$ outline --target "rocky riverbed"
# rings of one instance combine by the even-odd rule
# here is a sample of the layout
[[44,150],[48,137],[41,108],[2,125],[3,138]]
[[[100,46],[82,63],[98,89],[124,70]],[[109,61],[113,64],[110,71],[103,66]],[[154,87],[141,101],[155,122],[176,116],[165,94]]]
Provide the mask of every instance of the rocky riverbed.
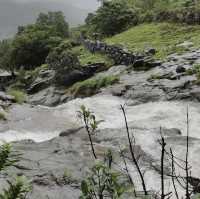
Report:
[[[116,161],[119,167],[123,167],[120,159],[117,154],[120,146],[127,148],[126,132],[124,126],[123,116],[120,109],[120,104],[125,104],[129,126],[135,135],[137,152],[141,157],[140,164],[145,172],[145,179],[147,183],[148,190],[160,191],[160,175],[159,171],[160,151],[160,146],[158,142],[160,138],[160,126],[167,143],[167,148],[172,148],[176,156],[184,158],[186,149],[185,145],[186,141],[186,119],[187,107],[189,107],[190,125],[190,163],[192,166],[192,175],[200,179],[199,160],[198,155],[200,151],[200,110],[199,106],[200,94],[200,90],[199,86],[195,84],[196,76],[187,74],[186,70],[192,67],[192,65],[200,63],[200,50],[195,50],[182,55],[171,55],[166,62],[147,71],[133,71],[131,67],[121,65],[112,67],[107,71],[96,74],[96,76],[119,75],[121,79],[119,83],[103,89],[96,95],[91,97],[80,99],[73,99],[69,101],[53,107],[49,107],[42,105],[32,105],[28,104],[18,105],[12,105],[6,114],[7,120],[0,123],[0,138],[1,142],[13,142],[13,147],[24,155],[20,163],[21,167],[8,171],[9,175],[14,173],[20,175],[24,174],[33,182],[33,189],[28,198],[73,199],[77,199],[80,194],[80,184],[81,180],[86,174],[89,168],[93,163],[88,140],[87,135],[80,120],[77,116],[77,112],[82,104],[89,108],[95,113],[97,120],[101,120],[98,131],[94,138],[95,146],[98,157],[102,158],[107,149],[111,149],[115,155]],[[141,190],[139,179],[133,165],[129,161],[128,165],[136,185],[136,190]],[[165,181],[167,188],[172,187],[169,177]],[[169,160],[166,160],[166,174],[170,173],[168,165]],[[64,175],[65,171],[70,172],[70,177]],[[179,186],[178,191],[183,194],[183,190]],[[38,94],[36,92],[32,98],[36,98]],[[59,97],[63,97],[63,93],[58,93]],[[179,171],[181,176],[185,174],[181,171]]]

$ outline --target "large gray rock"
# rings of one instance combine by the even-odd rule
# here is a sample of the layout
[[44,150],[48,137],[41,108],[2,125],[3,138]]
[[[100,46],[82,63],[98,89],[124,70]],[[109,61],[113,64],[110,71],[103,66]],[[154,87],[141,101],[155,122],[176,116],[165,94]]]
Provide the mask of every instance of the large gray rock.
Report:
[[55,106],[58,105],[60,103],[60,99],[62,95],[62,94],[58,92],[60,91],[57,91],[55,87],[51,87],[51,86],[38,92],[32,95],[29,95],[29,103],[36,105]]
[[33,94],[38,92],[46,88],[51,85],[55,76],[55,72],[52,70],[41,70],[36,80],[32,83],[28,89],[28,93],[31,94]]
[[13,102],[15,101],[15,98],[13,96],[9,95],[8,95],[5,93],[1,91],[0,92],[0,100],[4,101],[8,101]]

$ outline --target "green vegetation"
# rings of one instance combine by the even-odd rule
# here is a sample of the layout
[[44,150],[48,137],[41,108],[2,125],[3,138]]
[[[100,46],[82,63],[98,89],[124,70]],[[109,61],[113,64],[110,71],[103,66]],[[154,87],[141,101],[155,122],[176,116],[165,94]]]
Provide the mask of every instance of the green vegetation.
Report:
[[0,122],[2,120],[6,120],[6,116],[5,113],[4,113],[0,111]]
[[0,43],[0,59],[0,67],[9,70],[14,71],[14,69],[21,69],[21,68],[31,70],[38,66],[39,66],[45,63],[45,60],[49,53],[53,48],[58,46],[63,40],[69,37],[69,29],[68,24],[65,20],[64,16],[62,12],[50,12],[46,14],[42,13],[38,16],[37,21],[33,24],[25,26],[18,26],[18,32],[12,40],[5,40]]
[[27,194],[31,189],[31,187],[29,183],[25,177],[16,177],[15,181],[13,182],[8,181],[8,182],[10,185],[11,186],[7,189],[4,189],[3,193],[1,194],[0,195],[0,199],[25,199]]
[[197,79],[195,83],[198,84],[200,84],[200,64],[195,64],[194,66],[186,71],[186,74],[191,75],[195,75]]
[[97,198],[99,199],[110,198],[117,199],[121,197],[124,192],[128,189],[125,183],[120,180],[121,176],[122,177],[120,173],[115,171],[101,163],[97,163],[91,170],[91,174],[87,179],[82,181],[81,188],[82,194],[80,198],[81,199],[93,199]]
[[108,86],[118,82],[119,81],[119,77],[117,76],[105,76],[107,77],[93,78],[80,82],[76,83],[69,89],[71,93],[72,93],[76,96],[90,96],[98,92],[100,88]]
[[121,32],[131,26],[137,24],[137,16],[134,9],[133,9],[126,3],[119,1],[104,1],[104,2],[100,8],[93,14],[90,13],[86,19],[86,25],[90,27],[93,31],[96,31],[101,34],[105,36],[113,35],[117,33]]
[[164,59],[168,55],[174,53],[181,53],[187,50],[183,47],[178,47],[177,45],[185,41],[189,41],[194,42],[195,47],[200,47],[200,41],[199,37],[200,31],[200,26],[183,26],[179,24],[169,23],[152,23],[148,24],[141,24],[113,37],[106,39],[105,41],[110,44],[118,44],[127,47],[131,51],[144,51],[147,47],[151,47],[155,48],[158,52],[156,54],[156,58]]
[[112,60],[105,55],[98,53],[93,53],[93,54],[91,53],[86,49],[82,46],[76,46],[78,47],[74,47],[72,50],[78,57],[81,65],[83,65],[83,66],[88,64],[95,63],[99,63],[103,62],[108,67],[113,65],[114,64]]
[[[25,198],[27,194],[30,190],[31,188],[29,182],[27,182],[26,178],[22,176],[21,177],[17,177],[16,179],[11,181],[7,181],[8,185],[8,187],[7,189],[3,189],[3,191],[4,192],[0,193],[0,199],[25,199]],[[9,167],[15,167],[17,163],[18,163],[20,158],[20,154],[16,153],[16,151],[13,151],[12,148],[10,144],[2,144],[4,145],[0,146],[0,172],[6,171],[5,170]]]
[[186,71],[186,73],[189,75],[191,75],[195,74],[200,73],[200,64],[196,64],[191,68]]
[[13,88],[11,88],[8,90],[8,94],[12,96],[14,96],[16,102],[20,104],[24,103],[25,102],[27,97],[25,92],[24,92],[21,90],[17,90]]

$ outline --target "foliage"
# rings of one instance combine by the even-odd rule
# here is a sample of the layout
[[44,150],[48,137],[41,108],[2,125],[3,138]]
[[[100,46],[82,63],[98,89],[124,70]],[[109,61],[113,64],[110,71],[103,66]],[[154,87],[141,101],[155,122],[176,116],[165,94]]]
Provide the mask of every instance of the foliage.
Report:
[[91,173],[89,177],[85,180],[82,181],[81,188],[82,194],[80,198],[81,199],[102,199],[106,198],[119,199],[126,190],[125,184],[121,182],[120,181],[121,174],[118,174],[120,173],[114,171],[108,167],[101,163],[97,163],[91,170]]
[[31,188],[29,182],[27,182],[26,178],[22,177],[17,177],[15,181],[16,182],[7,181],[9,185],[9,188],[8,189],[4,189],[3,191],[4,192],[0,194],[0,199],[25,199],[27,194],[30,190]]
[[75,96],[79,96],[83,95],[86,96],[90,96],[98,92],[100,88],[108,86],[118,82],[119,81],[119,77],[117,76],[104,76],[106,77],[93,78],[79,82],[75,83],[70,89],[70,92],[74,94]]
[[187,49],[183,47],[178,47],[177,45],[185,41],[189,41],[193,42],[195,47],[200,47],[200,41],[199,37],[200,31],[199,26],[183,26],[179,24],[167,23],[151,23],[149,24],[142,24],[132,28],[120,34],[114,36],[105,40],[109,44],[118,44],[127,47],[131,51],[139,51],[141,52],[150,47],[157,49],[156,58],[164,59],[168,55],[174,53],[184,53]]
[[86,49],[82,46],[79,46],[72,49],[72,50],[78,57],[81,65],[83,65],[83,66],[88,64],[97,63],[106,63],[104,64],[108,67],[113,65],[114,64],[112,60],[105,55],[98,53],[91,53]]
[[4,113],[0,111],[0,122],[2,120],[6,120],[6,118],[5,113]]
[[57,71],[66,69],[69,70],[78,66],[79,66],[79,61],[76,55],[71,51],[71,47],[69,43],[60,43],[62,44],[52,50],[49,54],[46,60],[46,62],[49,66],[51,68],[56,70]]
[[189,75],[191,75],[195,74],[200,73],[200,64],[196,64],[191,68],[186,71],[186,73]]
[[87,131],[90,142],[91,147],[92,151],[92,153],[95,159],[97,159],[97,156],[95,151],[93,142],[92,137],[93,134],[94,136],[96,129],[97,131],[98,125],[98,121],[97,123],[96,118],[94,114],[88,109],[83,105],[80,107],[80,111],[78,113],[79,115],[78,116],[82,119],[85,126],[86,131]]
[[3,40],[1,41],[0,42],[0,68],[3,69],[10,71],[13,71],[13,64],[12,66],[10,58],[12,49],[11,41],[9,40]]
[[4,145],[0,146],[0,172],[4,170],[8,167],[13,166],[17,165],[16,164],[19,160],[20,154],[18,154],[12,151],[12,148],[10,144],[2,144]]
[[[15,36],[15,37],[12,44],[13,45],[13,49],[11,55],[11,60],[13,65],[18,69],[22,67],[26,69],[32,69],[44,63],[47,56],[51,49],[55,47],[61,42],[61,38],[59,37],[51,36],[51,32],[50,32],[46,30],[41,30],[34,27],[33,29],[26,31]],[[29,29],[29,27],[26,28]]]
[[23,90],[18,90],[13,88],[9,88],[11,89],[8,89],[8,94],[12,96],[14,96],[16,102],[20,104],[24,103],[25,102],[27,97],[25,92],[21,91]]
[[65,20],[64,16],[62,12],[48,12],[47,14],[43,13],[40,13],[37,19],[36,23],[30,25],[18,27],[18,31],[12,41],[8,40],[2,41],[0,44],[0,67],[2,67],[14,70],[13,68],[18,69],[22,68],[27,69],[33,69],[38,66],[44,63],[47,56],[51,50],[59,45],[63,39],[69,38],[69,28],[68,24]]
[[40,26],[41,27],[46,27],[44,26],[51,27],[57,35],[58,36],[62,38],[70,37],[69,36],[69,26],[67,22],[66,23],[65,18],[62,12],[60,11],[56,12],[48,12],[47,14],[45,13],[40,13],[37,19],[36,24]]
[[[3,191],[4,192],[0,193],[0,199],[25,199],[27,194],[30,190],[30,184],[28,183],[24,177],[18,177],[13,181],[7,181],[8,185],[9,185],[7,189],[3,189]],[[12,149],[11,145],[9,144],[4,144],[0,146],[0,172],[2,172],[4,171],[11,166],[16,167],[21,155]]]
[[125,3],[118,1],[106,1],[104,2],[103,2],[101,7],[97,10],[95,14],[90,13],[86,19],[86,22],[89,27],[93,27],[93,31],[94,30],[102,34],[107,36],[116,34],[117,33],[121,32],[132,25],[138,24],[137,23],[137,15],[133,9],[131,8]]

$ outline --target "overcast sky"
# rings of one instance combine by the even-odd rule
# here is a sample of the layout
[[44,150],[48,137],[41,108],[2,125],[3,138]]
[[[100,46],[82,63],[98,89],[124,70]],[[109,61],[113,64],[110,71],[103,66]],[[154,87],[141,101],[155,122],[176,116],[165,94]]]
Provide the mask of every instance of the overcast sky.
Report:
[[[70,4],[78,7],[84,9],[95,9],[98,5],[97,0],[6,0],[9,1],[13,1],[19,3],[23,3],[38,2],[45,1],[49,3],[50,3],[54,2],[52,3],[58,2],[56,3]],[[0,0],[1,1],[3,0]]]
[[84,22],[84,18],[86,17],[88,12],[94,11],[98,6],[97,0],[0,0],[0,39],[11,36],[13,35],[19,25],[23,25],[34,22],[35,19],[40,12],[55,11],[62,10],[65,15],[67,20],[71,26],[75,26]]

